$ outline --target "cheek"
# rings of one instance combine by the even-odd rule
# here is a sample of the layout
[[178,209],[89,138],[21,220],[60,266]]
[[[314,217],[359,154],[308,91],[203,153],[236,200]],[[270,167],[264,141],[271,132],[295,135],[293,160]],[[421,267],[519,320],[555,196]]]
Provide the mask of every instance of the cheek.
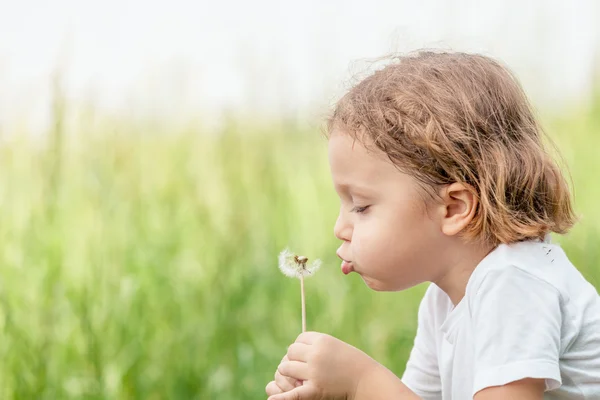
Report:
[[396,236],[396,232],[394,232],[393,223],[389,223],[384,218],[371,217],[355,224],[352,240],[352,245],[353,253],[358,263],[375,264],[382,264],[389,255],[390,247],[394,247],[394,236]]
[[405,203],[377,211],[379,212],[355,223],[352,240],[352,251],[354,259],[361,271],[363,279],[371,289],[379,291],[391,291],[402,290],[427,280],[429,267],[436,255],[432,249],[437,249],[436,230],[435,224],[421,208],[409,207]]
[[415,262],[424,249],[431,249],[432,222],[422,211],[400,205],[395,208],[363,222],[355,230],[353,238],[353,248],[357,257],[372,265],[378,265],[382,268],[388,268],[393,265]]

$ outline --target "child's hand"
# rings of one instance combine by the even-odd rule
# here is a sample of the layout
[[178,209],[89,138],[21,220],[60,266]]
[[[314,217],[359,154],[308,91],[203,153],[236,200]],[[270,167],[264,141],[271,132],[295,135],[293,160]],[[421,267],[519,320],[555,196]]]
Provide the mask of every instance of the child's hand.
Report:
[[[286,392],[291,390],[297,387],[302,385],[302,382],[290,377],[284,376],[277,370],[274,377],[274,381],[272,381],[267,385],[266,389],[267,395],[272,395]],[[286,353],[281,362],[282,363],[289,361]]]
[[341,399],[352,400],[362,380],[379,365],[371,358],[361,351],[329,335],[313,332],[308,332],[300,335],[294,344],[289,347],[287,355],[288,361],[282,361],[278,368],[278,373],[283,377],[291,378],[296,381],[302,381],[302,385],[285,392],[278,391],[273,381],[266,387],[269,400]]

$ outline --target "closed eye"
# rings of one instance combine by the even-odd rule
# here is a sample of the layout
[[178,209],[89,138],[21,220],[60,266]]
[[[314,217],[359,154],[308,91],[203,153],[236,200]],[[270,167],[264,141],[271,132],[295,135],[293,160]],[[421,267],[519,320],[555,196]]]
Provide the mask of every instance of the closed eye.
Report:
[[356,206],[351,209],[351,212],[359,213],[363,213],[371,206]]

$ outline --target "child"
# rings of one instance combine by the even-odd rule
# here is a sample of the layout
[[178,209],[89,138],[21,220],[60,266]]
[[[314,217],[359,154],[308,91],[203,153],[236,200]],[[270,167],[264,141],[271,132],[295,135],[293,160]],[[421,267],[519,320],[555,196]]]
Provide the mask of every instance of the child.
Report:
[[421,52],[404,58],[364,79],[340,100],[329,122],[329,157],[333,181],[342,203],[334,234],[343,242],[338,251],[343,273],[357,272],[369,287],[378,291],[395,291],[432,281],[419,308],[417,335],[402,380],[356,348],[330,336],[314,332],[302,333],[287,353],[266,390],[270,400],[345,399],[477,399],[600,399],[600,296],[571,263],[561,248],[547,240],[549,232],[566,233],[575,221],[568,187],[562,174],[542,146],[542,132],[518,83],[501,64],[485,56],[456,53]]

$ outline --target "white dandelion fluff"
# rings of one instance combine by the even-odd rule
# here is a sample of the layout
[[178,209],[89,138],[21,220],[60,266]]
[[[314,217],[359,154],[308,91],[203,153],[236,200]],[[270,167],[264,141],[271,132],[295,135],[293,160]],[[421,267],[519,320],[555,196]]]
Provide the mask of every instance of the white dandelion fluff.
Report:
[[302,332],[306,332],[306,311],[305,302],[304,279],[306,277],[312,276],[318,270],[321,265],[321,261],[317,259],[309,263],[307,257],[295,255],[287,247],[278,255],[279,267],[283,274],[289,277],[299,278],[301,283],[301,294],[302,316]]
[[278,258],[279,262],[279,267],[283,274],[289,277],[294,277],[296,278],[312,276],[321,266],[321,260],[317,259],[308,264],[308,257],[295,255],[287,248],[280,253]]

